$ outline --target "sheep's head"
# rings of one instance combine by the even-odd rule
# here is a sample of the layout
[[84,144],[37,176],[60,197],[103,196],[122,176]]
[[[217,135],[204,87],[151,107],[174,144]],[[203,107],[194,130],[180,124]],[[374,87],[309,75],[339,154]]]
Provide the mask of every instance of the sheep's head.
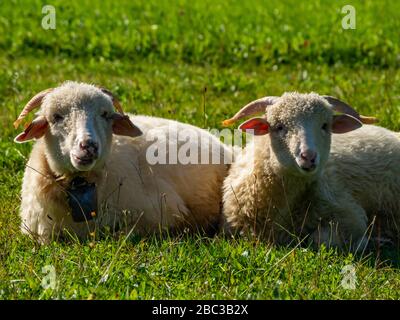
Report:
[[[308,175],[317,173],[326,162],[329,156],[332,133],[345,133],[361,127],[363,122],[372,124],[376,119],[361,116],[353,109],[339,100],[331,97],[323,97],[316,94],[285,93],[282,97],[268,97],[257,100],[249,104],[239,111],[237,115],[227,122],[232,122],[255,112],[264,111],[266,115],[262,117],[249,119],[240,125],[239,129],[258,135],[269,134],[272,156],[276,158],[280,166],[296,174]],[[344,114],[334,114],[334,111],[340,111]]]
[[[141,131],[135,126],[123,112],[118,102],[108,90],[87,84],[72,82],[67,82],[54,89],[48,89],[38,94],[30,100],[15,123],[16,128],[29,112],[35,108],[40,107],[35,119],[15,138],[15,142],[24,142],[42,137],[45,141],[47,159],[52,169],[59,174],[80,171],[87,171],[102,167],[110,149],[113,134],[135,137],[141,135]],[[118,112],[114,111],[115,106]]]

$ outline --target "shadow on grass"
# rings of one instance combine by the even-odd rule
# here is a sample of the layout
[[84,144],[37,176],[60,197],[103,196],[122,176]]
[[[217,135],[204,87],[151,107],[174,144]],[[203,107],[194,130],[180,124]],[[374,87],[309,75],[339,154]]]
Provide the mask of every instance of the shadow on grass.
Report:
[[138,246],[145,243],[147,248],[163,247],[165,243],[170,245],[193,244],[196,246],[231,245],[234,247],[241,246],[244,242],[246,246],[255,247],[260,247],[261,250],[268,250],[271,248],[284,251],[288,254],[294,251],[306,249],[315,253],[328,250],[339,256],[353,255],[355,261],[357,261],[369,267],[380,269],[385,268],[400,269],[400,248],[390,244],[381,245],[371,242],[366,249],[355,254],[348,249],[343,250],[336,248],[316,248],[305,242],[299,243],[294,241],[289,245],[274,245],[253,236],[249,236],[241,235],[231,236],[221,233],[212,234],[202,231],[192,231],[186,230],[182,232],[170,232],[166,231],[144,235],[140,235],[133,233],[102,231],[98,232],[94,238],[90,236],[86,239],[80,240],[76,237],[70,234],[53,240],[68,245],[72,244],[86,246],[95,246],[96,242],[104,243],[109,241],[116,242],[118,247],[129,246]]
[[363,256],[368,258],[366,262],[369,266],[377,268],[389,267],[397,269],[400,269],[400,248],[393,245],[392,246],[377,247],[375,246],[369,249],[366,255]]

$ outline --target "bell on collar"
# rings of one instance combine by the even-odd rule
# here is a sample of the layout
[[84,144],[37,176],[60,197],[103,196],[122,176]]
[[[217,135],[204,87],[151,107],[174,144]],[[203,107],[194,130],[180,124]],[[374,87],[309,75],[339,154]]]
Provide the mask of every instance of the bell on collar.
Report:
[[95,183],[90,183],[83,178],[78,176],[74,178],[71,182],[69,187],[67,190],[68,198],[68,202],[71,209],[72,219],[73,217],[74,222],[80,222],[89,221],[93,219],[97,212],[97,196]]

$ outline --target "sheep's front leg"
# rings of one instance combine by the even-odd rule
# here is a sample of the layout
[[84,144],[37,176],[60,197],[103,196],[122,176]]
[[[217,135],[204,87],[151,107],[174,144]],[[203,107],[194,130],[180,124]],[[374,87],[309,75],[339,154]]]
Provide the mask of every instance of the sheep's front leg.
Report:
[[55,227],[54,221],[50,218],[54,215],[51,213],[52,207],[48,202],[44,202],[42,199],[38,199],[37,195],[31,192],[31,193],[22,198],[20,213],[21,219],[21,226],[20,226],[22,233],[26,234],[30,236],[37,241],[42,244],[46,244],[50,242],[53,236]]
[[362,251],[368,243],[368,220],[365,210],[355,202],[355,200],[350,197],[344,195],[341,199],[335,202],[329,201],[321,201],[314,210],[315,214],[314,217],[318,222],[310,236],[310,240],[314,246],[319,246],[323,244],[327,247],[336,247],[344,249],[347,248],[354,252]]
[[21,211],[21,217],[22,219],[20,228],[22,233],[28,235],[42,244],[47,244],[51,241],[52,233],[52,226],[43,218],[47,214],[43,211],[39,211],[41,212],[29,210],[28,212]]

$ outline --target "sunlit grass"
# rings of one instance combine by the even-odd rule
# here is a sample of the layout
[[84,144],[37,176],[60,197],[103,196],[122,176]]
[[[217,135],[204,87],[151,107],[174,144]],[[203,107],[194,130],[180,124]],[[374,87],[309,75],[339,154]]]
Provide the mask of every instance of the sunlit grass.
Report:
[[[264,95],[279,95],[286,91],[316,92],[336,96],[348,102],[363,114],[376,116],[382,121],[378,124],[393,130],[400,130],[400,87],[398,30],[399,26],[399,2],[353,1],[357,11],[357,30],[344,32],[340,27],[340,7],[348,3],[321,1],[306,2],[236,1],[226,3],[179,1],[173,6],[170,2],[132,1],[114,2],[102,0],[102,6],[93,1],[53,2],[58,9],[56,31],[44,31],[40,27],[42,1],[1,1],[0,7],[0,299],[98,298],[141,299],[346,299],[371,298],[400,299],[399,252],[388,251],[359,256],[327,250],[314,251],[304,248],[277,248],[249,239],[203,238],[197,235],[174,238],[164,237],[118,239],[108,236],[94,239],[94,244],[71,242],[39,246],[19,232],[19,194],[24,166],[32,144],[17,145],[12,141],[17,132],[11,125],[24,104],[37,92],[69,80],[74,80],[100,84],[110,89],[119,97],[126,111],[170,118],[208,128],[221,128],[221,122],[249,101]],[[41,288],[42,268],[47,265],[55,266],[58,287],[54,290]],[[351,264],[355,267],[357,279],[356,290],[346,290],[341,286],[343,266]],[[205,98],[206,114],[203,113],[203,88],[207,88]]]

